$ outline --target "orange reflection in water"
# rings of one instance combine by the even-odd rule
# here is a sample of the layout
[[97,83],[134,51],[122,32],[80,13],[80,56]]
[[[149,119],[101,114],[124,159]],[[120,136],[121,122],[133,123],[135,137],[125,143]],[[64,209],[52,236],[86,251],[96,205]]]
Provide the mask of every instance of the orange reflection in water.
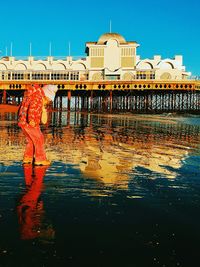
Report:
[[25,182],[26,188],[26,192],[21,198],[17,207],[18,220],[19,224],[21,240],[22,239],[26,240],[31,239],[35,239],[33,238],[48,236],[52,238],[54,235],[54,231],[52,228],[48,228],[47,231],[42,229],[42,224],[44,212],[43,200],[40,200],[40,196],[43,190],[43,180],[48,166],[33,166],[30,164],[26,164],[28,165],[23,165]]
[[46,143],[48,147],[48,152],[52,160],[57,160],[76,164],[82,173],[87,178],[96,179],[106,184],[126,189],[131,175],[137,172],[138,167],[144,168],[152,172],[151,179],[159,176],[155,174],[162,175],[167,178],[172,179],[176,178],[177,171],[182,165],[184,160],[188,155],[191,149],[195,147],[198,139],[198,129],[186,125],[181,127],[169,121],[161,124],[148,124],[137,122],[133,127],[119,126],[112,127],[109,123],[95,127],[91,125],[84,127],[66,127],[55,129],[54,136],[50,133],[46,132]]
[[[178,170],[188,156],[199,144],[199,137],[200,127],[180,123],[179,119],[156,116],[142,116],[100,115],[96,115],[69,113],[65,113],[60,115],[58,120],[53,121],[53,127],[43,127],[46,149],[48,158],[52,161],[60,161],[66,163],[74,164],[81,172],[84,177],[98,180],[103,183],[127,189],[131,173],[132,178],[137,172],[139,166],[153,173],[147,177],[153,179],[160,176],[172,179],[177,177]],[[11,123],[1,128],[0,145],[0,152],[4,157],[3,162],[7,165],[12,164],[13,160],[21,161],[23,156],[23,151],[25,146],[23,138],[20,131]],[[61,120],[63,115],[64,122]],[[60,114],[53,114],[55,116]]]

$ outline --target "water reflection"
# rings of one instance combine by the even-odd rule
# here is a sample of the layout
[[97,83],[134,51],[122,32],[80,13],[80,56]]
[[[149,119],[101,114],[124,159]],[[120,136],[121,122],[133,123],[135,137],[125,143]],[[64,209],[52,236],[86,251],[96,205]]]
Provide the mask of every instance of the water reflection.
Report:
[[[47,156],[54,162],[49,168],[29,165],[21,166],[25,145],[23,136],[15,121],[10,117],[0,123],[0,198],[1,202],[0,221],[1,227],[0,256],[5,262],[4,266],[26,266],[28,261],[31,266],[81,266],[85,263],[98,261],[100,266],[119,266],[191,266],[191,260],[194,254],[198,255],[200,238],[199,231],[200,182],[199,177],[199,148],[200,118],[195,118],[195,125],[190,119],[182,117],[157,116],[101,115],[77,113],[53,113],[49,120],[49,124],[42,129],[45,135]],[[17,217],[14,211],[19,194],[21,199],[17,202]],[[24,174],[25,190],[22,182]],[[20,240],[18,232],[18,224],[20,229]],[[25,260],[23,265],[20,260]]]
[[[159,116],[101,115],[78,113],[57,113],[53,112],[50,117],[48,126],[43,127],[43,131],[46,139],[46,148],[48,157],[53,161],[59,161],[72,164],[81,171],[84,177],[99,180],[106,184],[119,186],[121,188],[127,188],[130,176],[134,176],[137,172],[138,168],[143,168],[151,172],[150,178],[154,179],[158,174],[167,178],[176,178],[178,170],[182,165],[187,156],[198,147],[199,137],[199,125],[194,125],[184,124],[184,119],[180,122],[178,118],[170,118],[166,116]],[[4,164],[7,159],[7,164],[13,160],[21,160],[24,147],[24,140],[22,134],[15,124],[12,120],[5,125],[1,127],[0,147],[0,151],[4,152]]]
[[22,197],[21,197],[17,206],[17,211],[20,233],[21,239],[25,240],[38,238],[43,239],[53,239],[55,234],[55,233],[51,225],[45,227],[44,218],[44,207],[43,202],[40,197],[44,187],[43,180],[48,166],[34,166],[34,167],[30,164],[23,165],[24,175],[26,190]]
[[54,155],[54,157],[62,161],[69,162],[76,164],[84,176],[100,180],[106,184],[118,185],[122,188],[127,188],[130,175],[134,175],[139,167],[149,170],[155,174],[148,177],[155,178],[157,173],[167,178],[175,178],[177,174],[176,170],[180,168],[188,153],[197,146],[199,137],[199,126],[187,125],[183,123],[180,124],[176,118],[170,119],[166,117],[150,116],[103,116],[87,114],[71,114],[70,121],[67,115],[62,113],[62,124],[60,124],[61,119],[61,115],[57,114],[58,118],[55,120],[56,114],[54,116],[52,131],[47,131],[47,141],[52,157],[55,149],[60,152],[61,157]]

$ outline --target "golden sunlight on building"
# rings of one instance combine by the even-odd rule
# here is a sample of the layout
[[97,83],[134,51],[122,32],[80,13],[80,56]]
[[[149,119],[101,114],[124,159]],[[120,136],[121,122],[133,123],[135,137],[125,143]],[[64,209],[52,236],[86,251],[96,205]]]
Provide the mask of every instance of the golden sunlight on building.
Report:
[[56,57],[50,55],[46,57],[33,57],[31,54],[28,58],[22,57],[7,56],[0,58],[0,80],[3,81],[46,81],[84,81],[121,80],[125,81],[142,80],[183,80],[188,78],[191,74],[185,70],[182,55],[177,55],[173,58],[167,58],[163,59],[160,55],[156,55],[152,58],[141,59],[137,52],[139,45],[136,41],[128,41],[121,35],[117,33],[105,33],[99,37],[98,41],[92,42],[86,42],[85,49],[86,56],[80,57],[79,58],[70,56]]

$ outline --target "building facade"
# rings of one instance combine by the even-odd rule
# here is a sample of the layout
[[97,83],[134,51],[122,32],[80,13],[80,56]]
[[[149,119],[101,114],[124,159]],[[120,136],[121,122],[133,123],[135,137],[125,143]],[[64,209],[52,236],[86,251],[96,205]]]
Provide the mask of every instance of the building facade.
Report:
[[37,59],[31,56],[24,60],[16,58],[12,56],[4,57],[0,58],[0,80],[3,81],[35,80],[40,81],[58,80],[89,81],[116,80],[130,81],[137,80],[186,80],[191,74],[185,70],[183,63],[182,55],[177,55],[172,59],[162,59],[160,55],[155,55],[153,59],[140,59],[140,57],[137,53],[138,43],[133,41],[126,41],[124,37],[117,33],[106,33],[101,36],[97,42],[87,42],[85,52],[87,56],[75,60],[70,56],[63,58],[57,58],[52,56],[42,59]]

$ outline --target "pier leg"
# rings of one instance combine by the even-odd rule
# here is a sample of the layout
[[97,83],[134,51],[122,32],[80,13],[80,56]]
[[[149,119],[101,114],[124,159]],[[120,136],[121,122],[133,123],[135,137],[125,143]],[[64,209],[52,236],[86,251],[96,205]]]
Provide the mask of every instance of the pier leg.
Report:
[[76,95],[75,98],[75,105],[74,109],[75,107],[75,112],[77,112],[77,99],[78,99]]
[[86,110],[89,111],[89,96],[87,94],[86,99]]
[[7,100],[7,94],[5,89],[3,92],[3,94],[2,103],[5,104],[6,104]]
[[110,112],[112,112],[113,102],[113,93],[111,89],[110,94]]
[[90,100],[90,111],[94,110],[93,109],[93,91],[91,91]]
[[102,108],[102,111],[105,112],[107,111],[107,100],[106,95],[103,95],[102,98],[102,106],[101,104]]
[[57,95],[54,99],[53,105],[53,109],[57,109]]
[[62,96],[60,96],[59,99],[59,108],[62,112]]
[[174,112],[174,92],[172,90],[171,95],[171,112]]
[[83,95],[82,98],[81,105],[81,109],[82,111],[86,111],[87,109],[88,104],[88,100],[86,95]]
[[77,110],[80,111],[80,96],[78,94],[77,99]]
[[82,94],[81,99],[81,106],[80,110],[83,111],[84,109],[84,104],[85,100],[84,102],[84,96]]
[[60,126],[62,125],[62,112],[60,108],[58,116],[59,127]]
[[67,113],[67,127],[70,127],[70,109]]
[[197,94],[197,100],[198,98],[197,107],[198,112],[200,108],[200,95],[198,91]]
[[71,101],[71,91],[69,89],[68,94],[68,101],[67,110],[70,111]]
[[19,96],[18,95],[17,100],[18,105],[20,105],[21,101]]
[[129,104],[130,100],[129,91],[126,96],[126,111],[130,111],[130,105]]
[[148,93],[147,91],[146,94],[144,96],[144,101],[145,105],[144,108],[146,113],[148,113],[149,106]]

